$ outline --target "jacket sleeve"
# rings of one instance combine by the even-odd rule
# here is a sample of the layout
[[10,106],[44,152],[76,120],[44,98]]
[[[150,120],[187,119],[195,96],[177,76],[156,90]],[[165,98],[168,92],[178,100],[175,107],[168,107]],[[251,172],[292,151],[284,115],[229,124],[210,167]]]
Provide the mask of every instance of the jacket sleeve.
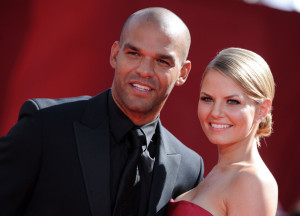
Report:
[[200,155],[200,167],[199,165],[200,169],[199,172],[199,176],[196,183],[195,187],[204,179],[203,175],[204,177],[204,163],[202,158]]
[[27,206],[36,185],[39,174],[42,159],[43,141],[43,120],[42,122],[43,109],[55,106],[82,100],[87,100],[91,98],[90,96],[79,96],[81,97],[54,99],[42,98],[28,100],[23,105],[19,113],[18,123],[13,127],[6,136],[0,138],[0,216],[13,216],[22,215]]
[[42,148],[40,140],[41,129],[38,116],[37,108],[30,102],[26,102],[23,106],[22,116],[20,116],[18,121],[12,129],[8,133],[6,136],[0,138],[0,216],[8,216],[22,215],[22,213],[26,207],[27,202],[29,201],[38,176],[41,156]]

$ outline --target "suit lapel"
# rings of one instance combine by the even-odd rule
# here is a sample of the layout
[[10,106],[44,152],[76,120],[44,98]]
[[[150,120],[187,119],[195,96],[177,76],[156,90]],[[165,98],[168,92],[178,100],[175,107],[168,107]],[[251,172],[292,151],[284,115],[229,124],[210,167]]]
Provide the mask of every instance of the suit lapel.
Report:
[[[107,98],[109,91],[103,93],[89,100],[89,101],[81,122],[74,122],[74,128],[79,157],[83,173],[92,216],[105,215],[111,215],[110,192],[110,162],[109,123],[107,112]],[[159,121],[158,126],[158,156],[154,170],[149,205],[149,210],[148,215],[150,216],[154,215],[168,203],[174,189],[181,159],[181,155],[176,153],[176,152],[172,146],[172,139],[166,136],[166,131]]]
[[110,153],[109,136],[109,122],[106,110],[107,106],[107,94],[103,93],[89,100],[86,110],[81,122],[74,122],[74,128],[79,157],[81,165],[85,183],[87,194],[92,216],[105,215],[111,215],[110,194],[110,158],[109,151]]
[[150,196],[149,210],[148,215],[153,215],[166,205],[169,201],[173,191],[175,184],[176,180],[181,159],[181,155],[177,153],[172,146],[171,141],[166,138],[165,134],[165,130],[162,126],[160,121],[158,125],[159,129],[159,137],[158,141],[159,149],[159,155],[154,170],[152,184],[152,188]]

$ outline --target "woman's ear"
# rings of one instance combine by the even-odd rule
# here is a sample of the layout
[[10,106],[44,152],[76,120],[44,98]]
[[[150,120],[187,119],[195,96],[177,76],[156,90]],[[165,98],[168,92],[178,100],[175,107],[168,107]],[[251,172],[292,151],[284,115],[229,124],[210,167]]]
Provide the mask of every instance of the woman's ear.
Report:
[[188,77],[189,73],[191,69],[191,62],[188,60],[186,60],[182,67],[180,71],[180,74],[175,84],[176,86],[180,86],[184,84],[186,81]]
[[266,117],[270,110],[272,105],[272,103],[271,99],[267,98],[263,100],[263,102],[259,104],[258,112],[257,121],[259,121],[259,122],[263,120]]

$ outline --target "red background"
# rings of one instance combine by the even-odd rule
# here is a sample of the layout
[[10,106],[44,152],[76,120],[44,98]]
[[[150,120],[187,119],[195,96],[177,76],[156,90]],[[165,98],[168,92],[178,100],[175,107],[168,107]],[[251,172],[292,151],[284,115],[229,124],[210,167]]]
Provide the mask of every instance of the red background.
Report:
[[279,200],[287,211],[300,195],[300,178],[299,159],[300,155],[299,108],[299,83],[300,73],[299,69],[300,55],[300,14],[293,12],[285,12],[256,5],[250,5],[240,1],[230,0],[225,1],[219,0],[204,1],[200,0],[171,1],[155,0],[85,0],[42,0],[16,0],[0,2],[0,96],[1,100],[0,113],[0,135],[6,134],[16,121],[20,107],[25,100],[30,98],[45,97],[57,98],[84,95],[95,95],[111,86],[112,78],[114,73],[109,64],[110,47],[114,41],[119,39],[120,30],[126,18],[132,13],[142,8],[152,6],[160,6],[165,7],[173,11],[183,19],[189,27],[192,35],[192,44],[189,57],[192,62],[192,70],[187,82],[183,87],[175,88],[162,112],[161,117],[163,124],[188,146],[192,148],[203,156],[207,173],[217,161],[217,148],[209,143],[203,134],[197,116],[197,108],[200,78],[205,67],[220,49],[234,46],[253,50],[262,56],[269,64],[274,75],[277,86],[274,104],[274,134],[263,143],[260,151],[263,158],[277,180],[279,187]]

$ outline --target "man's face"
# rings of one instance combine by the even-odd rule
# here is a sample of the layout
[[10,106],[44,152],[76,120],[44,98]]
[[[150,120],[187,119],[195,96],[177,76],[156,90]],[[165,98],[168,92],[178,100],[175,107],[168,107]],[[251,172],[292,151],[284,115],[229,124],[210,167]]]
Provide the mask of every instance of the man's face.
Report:
[[162,30],[157,26],[153,24],[144,25],[138,24],[130,24],[124,32],[121,43],[115,42],[112,47],[110,62],[112,66],[115,70],[115,74],[112,87],[112,94],[114,99],[123,112],[134,121],[133,116],[137,115],[154,120],[159,113],[171,91],[175,85],[183,85],[189,71],[190,64],[184,63],[182,57],[181,47],[178,47],[178,37],[167,33]]

